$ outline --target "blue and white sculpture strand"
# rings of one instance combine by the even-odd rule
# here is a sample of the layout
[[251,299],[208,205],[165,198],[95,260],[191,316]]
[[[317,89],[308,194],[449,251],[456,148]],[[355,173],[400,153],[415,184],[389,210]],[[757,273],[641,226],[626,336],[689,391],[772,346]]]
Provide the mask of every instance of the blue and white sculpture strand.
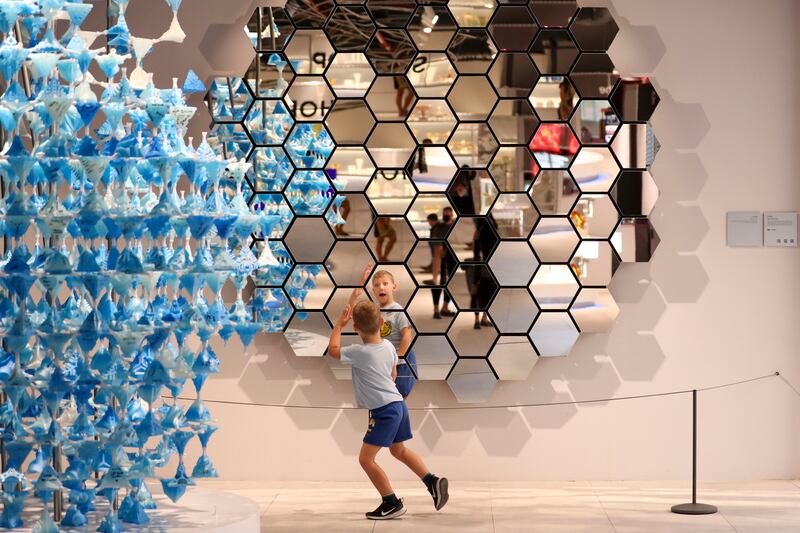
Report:
[[[226,340],[236,333],[246,347],[259,331],[281,331],[292,311],[282,290],[259,292],[246,299],[242,291],[257,268],[265,275],[280,265],[267,245],[259,258],[250,249],[251,234],[269,236],[282,218],[268,209],[251,210],[244,178],[251,163],[219,157],[204,139],[196,148],[183,139],[195,109],[188,105],[176,81],[170,89],[158,90],[142,70],[142,60],[157,40],[143,40],[130,36],[124,16],[128,0],[116,0],[117,23],[106,32],[86,32],[79,28],[93,6],[80,0],[1,0],[0,5],[0,75],[0,127],[2,131],[0,226],[7,248],[0,264],[0,388],[3,394],[0,421],[7,462],[0,478],[3,505],[0,528],[23,527],[22,513],[31,495],[41,499],[45,509],[35,531],[58,531],[47,507],[55,494],[66,493],[68,504],[61,526],[85,526],[88,514],[108,509],[99,531],[122,531],[122,522],[144,524],[154,503],[145,482],[176,453],[180,457],[176,474],[160,481],[166,495],[176,502],[196,478],[218,475],[205,449],[216,426],[200,394],[208,375],[218,371],[219,362],[208,341],[216,333]],[[197,399],[185,410],[175,399],[189,380],[197,391]],[[182,456],[190,443],[202,448],[202,456],[189,474]],[[164,39],[181,40],[183,34],[175,16]],[[226,284],[235,289],[236,299],[229,307],[221,295]],[[192,74],[183,85],[188,92],[198,92],[199,79]],[[130,79],[122,65],[131,58],[137,67]],[[92,48],[95,39],[105,33],[108,45]],[[118,511],[108,504],[119,495],[123,498]],[[105,77],[101,82],[91,75],[95,65]],[[181,1],[166,0],[175,14]],[[54,457],[66,457],[65,469]]]

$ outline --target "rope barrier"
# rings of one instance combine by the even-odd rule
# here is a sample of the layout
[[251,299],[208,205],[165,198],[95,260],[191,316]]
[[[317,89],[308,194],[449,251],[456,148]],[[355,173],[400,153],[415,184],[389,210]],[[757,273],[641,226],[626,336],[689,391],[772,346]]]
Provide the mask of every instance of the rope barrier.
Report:
[[[598,399],[563,401],[559,402],[491,405],[430,407],[409,407],[409,411],[443,411],[521,408],[588,404],[669,396],[692,393],[694,389],[687,389],[666,392]],[[233,405],[239,405],[307,410],[362,410],[362,408],[350,406],[333,406],[327,405],[323,406],[248,402],[241,402],[226,400],[202,399],[206,403]],[[779,377],[785,382],[800,396],[799,392],[778,371],[766,375],[697,389],[697,391],[707,391],[731,387],[775,377]],[[177,397],[176,400],[193,401],[197,398]],[[173,398],[170,396],[162,396],[162,398]]]

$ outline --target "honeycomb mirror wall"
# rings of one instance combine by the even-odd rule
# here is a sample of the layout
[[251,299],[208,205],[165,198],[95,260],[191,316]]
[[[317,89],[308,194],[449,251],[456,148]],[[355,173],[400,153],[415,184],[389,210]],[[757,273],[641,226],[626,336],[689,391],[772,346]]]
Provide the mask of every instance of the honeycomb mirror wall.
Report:
[[[467,0],[456,2],[288,0],[284,7],[257,7],[245,29],[256,51],[256,59],[241,76],[213,79],[207,99],[214,122],[209,142],[226,157],[245,158],[251,163],[247,178],[253,209],[278,216],[269,232],[254,235],[255,255],[271,254],[273,267],[255,273],[257,290],[285,293],[294,310],[285,323],[285,335],[297,356],[323,356],[332,324],[368,264],[393,274],[394,299],[413,325],[414,375],[421,380],[446,380],[459,402],[485,402],[498,380],[525,380],[540,357],[567,356],[581,334],[608,331],[619,311],[607,287],[622,262],[647,262],[660,241],[648,218],[659,194],[649,170],[659,146],[648,122],[659,100],[649,80],[620,76],[607,53],[618,28],[607,8],[580,7],[572,1],[491,2]],[[337,378],[350,378],[343,367],[330,363]],[[369,278],[363,296],[375,299]],[[358,341],[351,329],[344,343]]]

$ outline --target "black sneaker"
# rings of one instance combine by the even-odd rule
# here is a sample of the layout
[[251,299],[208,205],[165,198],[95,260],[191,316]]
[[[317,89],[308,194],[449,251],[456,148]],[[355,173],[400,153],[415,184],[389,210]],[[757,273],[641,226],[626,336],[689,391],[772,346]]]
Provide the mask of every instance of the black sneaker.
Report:
[[445,506],[449,499],[448,486],[448,482],[447,478],[434,477],[433,482],[429,491],[433,498],[434,504],[437,511],[441,509]]
[[366,512],[366,518],[373,520],[386,520],[396,518],[406,513],[406,509],[403,504],[403,500],[399,499],[395,505],[383,502],[378,508],[371,512]]

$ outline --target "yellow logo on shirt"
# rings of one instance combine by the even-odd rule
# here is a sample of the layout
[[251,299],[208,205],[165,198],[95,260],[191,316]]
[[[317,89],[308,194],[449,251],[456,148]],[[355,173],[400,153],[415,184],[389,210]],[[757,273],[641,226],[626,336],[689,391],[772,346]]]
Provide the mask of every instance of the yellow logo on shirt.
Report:
[[392,332],[392,326],[390,322],[386,321],[384,321],[383,326],[382,326],[380,331],[381,337],[385,337],[389,336]]

